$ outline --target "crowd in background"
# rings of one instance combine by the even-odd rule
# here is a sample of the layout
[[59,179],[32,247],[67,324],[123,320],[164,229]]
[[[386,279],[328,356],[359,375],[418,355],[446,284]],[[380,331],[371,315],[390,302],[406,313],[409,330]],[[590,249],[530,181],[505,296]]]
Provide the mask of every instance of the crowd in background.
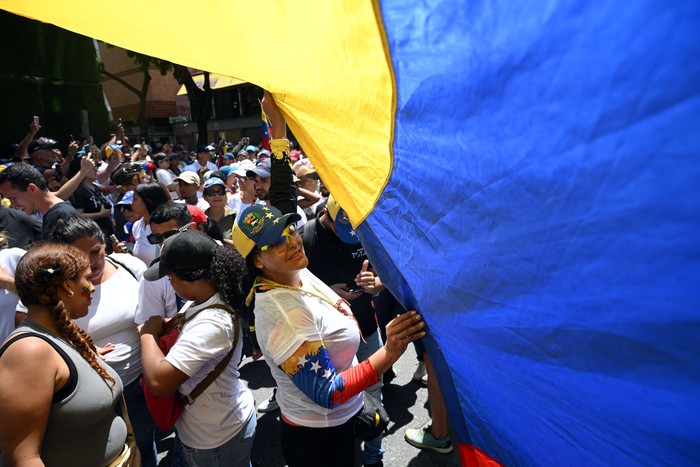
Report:
[[[232,307],[234,267],[242,260],[240,271],[246,268],[234,226],[258,212],[264,215],[273,207],[274,179],[273,151],[242,138],[239,142],[201,145],[190,151],[184,145],[159,142],[131,144],[120,125],[109,140],[97,145],[91,138],[77,136],[64,143],[50,138],[35,117],[22,141],[7,148],[0,170],[0,285],[6,293],[0,293],[0,342],[20,329],[36,332],[40,327],[49,337],[69,327],[53,329],[46,319],[46,303],[63,303],[67,310],[76,292],[87,298],[86,312],[64,311],[71,319],[70,335],[80,335],[83,359],[93,349],[107,365],[88,360],[106,382],[119,380],[144,465],[156,465],[155,427],[145,403],[141,378],[154,388],[164,384],[169,391],[191,389],[212,370],[204,362],[215,355],[203,351],[202,342],[210,349],[214,341],[229,342],[216,349],[218,358],[231,352],[233,358],[217,384],[228,384],[228,397],[219,400],[212,389],[204,390],[210,407],[193,402],[179,423],[174,463],[178,465],[217,465],[209,460],[212,451],[226,449],[232,465],[250,465],[249,455],[255,429],[255,409],[250,392],[239,380],[237,367],[244,354],[260,359],[267,347],[258,345],[253,315],[243,316],[241,345],[231,347],[232,329],[239,325],[220,310],[184,329],[177,352],[164,356],[141,342],[136,326],[152,326],[151,318],[165,319],[218,304]],[[302,238],[309,269],[350,310],[362,336],[356,361],[370,359],[387,344],[386,329],[392,318],[405,312],[384,287],[341,208],[327,190],[309,159],[292,143],[284,151],[296,202],[285,217],[292,226],[279,239]],[[38,303],[19,292],[14,280],[18,264],[35,243],[41,244],[35,256],[43,262],[38,273],[57,281],[53,288],[41,290],[51,298]],[[408,443],[444,454],[451,451],[444,410],[432,403],[433,425],[405,432]],[[77,280],[55,270],[80,269],[82,259],[75,265],[47,259],[59,244],[72,247],[61,252],[86,258],[88,285],[56,295],[55,289]],[[439,390],[420,340],[415,340],[418,365],[413,379],[429,385],[433,402],[440,403]],[[381,437],[365,442],[365,465],[382,465]],[[394,376],[389,364],[366,389],[381,400],[382,372],[385,380]],[[257,407],[261,413],[280,409],[275,394]],[[1,448],[7,459],[8,435],[0,429]],[[177,254],[174,238],[191,241]],[[199,260],[194,252],[203,250]],[[267,277],[264,267],[259,277]],[[167,372],[161,365],[168,360]]]

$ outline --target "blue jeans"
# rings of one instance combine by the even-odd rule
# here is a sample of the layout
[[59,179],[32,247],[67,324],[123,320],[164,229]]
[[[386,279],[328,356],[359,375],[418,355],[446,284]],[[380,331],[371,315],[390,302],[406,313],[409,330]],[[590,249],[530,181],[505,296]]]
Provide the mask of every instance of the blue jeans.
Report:
[[[371,335],[365,337],[366,342],[361,341],[356,355],[359,362],[365,360],[382,347],[383,344],[379,329]],[[364,442],[364,463],[369,464],[375,463],[382,461],[384,450],[382,447],[382,434],[373,440]],[[382,399],[381,389],[382,383],[380,378],[379,382],[365,390],[372,395],[378,400]]]
[[124,395],[130,420],[133,427],[136,440],[141,456],[142,467],[157,467],[157,453],[155,441],[155,424],[147,407],[142,388],[140,384],[141,376],[139,376],[131,383],[124,388]]
[[250,457],[257,421],[254,409],[249,418],[242,427],[238,434],[222,445],[216,448],[208,449],[197,449],[183,446],[186,459],[191,467],[251,467]]

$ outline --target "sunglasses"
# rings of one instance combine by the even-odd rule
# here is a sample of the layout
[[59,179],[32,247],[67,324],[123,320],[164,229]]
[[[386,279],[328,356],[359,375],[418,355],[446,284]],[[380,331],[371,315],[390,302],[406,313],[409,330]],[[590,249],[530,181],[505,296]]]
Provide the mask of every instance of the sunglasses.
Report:
[[158,234],[154,233],[148,234],[146,238],[150,244],[155,244],[153,245],[159,244],[168,238],[178,233],[186,231],[192,223],[192,221],[181,228]]
[[222,196],[226,195],[226,191],[225,187],[217,190],[208,190],[204,192],[205,197],[206,196]]
[[278,247],[293,242],[298,238],[298,234],[296,226],[294,223],[292,223],[284,229],[279,239],[269,245],[263,246],[260,249],[261,252],[267,251],[269,249]]

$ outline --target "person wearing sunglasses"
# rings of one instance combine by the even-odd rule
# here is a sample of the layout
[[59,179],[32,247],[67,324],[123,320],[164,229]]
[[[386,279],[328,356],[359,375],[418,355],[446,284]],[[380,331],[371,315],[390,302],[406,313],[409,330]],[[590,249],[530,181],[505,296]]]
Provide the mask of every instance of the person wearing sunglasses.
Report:
[[237,218],[232,235],[234,244],[246,261],[252,285],[247,301],[253,307],[258,341],[277,385],[277,399],[281,412],[280,436],[284,457],[289,466],[353,466],[355,444],[352,418],[363,408],[363,390],[379,382],[380,376],[403,354],[409,343],[425,336],[423,319],[414,311],[395,318],[387,326],[387,342],[383,347],[359,364],[356,355],[361,338],[360,329],[347,302],[339,297],[334,291],[306,269],[308,262],[301,237],[297,233],[295,223],[300,217],[296,212],[296,203],[288,204],[287,199],[296,200],[289,162],[289,146],[284,119],[268,92],[261,103],[279,138],[270,142],[273,151],[270,194],[272,206],[253,205],[245,209]]
[[214,221],[219,231],[224,239],[231,240],[231,233],[237,212],[227,206],[228,194],[225,182],[219,178],[212,177],[205,182],[203,193],[203,199],[209,203],[209,208],[204,211],[206,215],[210,220]]
[[[176,296],[175,292],[167,278],[151,282],[141,281],[139,289],[139,302],[134,320],[137,325],[144,324],[151,316],[158,316],[162,319],[173,317],[184,302]],[[171,200],[156,207],[153,211],[151,217],[151,232],[146,239],[153,245],[162,246],[164,241],[178,233],[192,229],[196,229],[196,225],[186,205]]]
[[137,216],[138,220],[133,224],[132,232],[135,241],[133,250],[133,254],[140,259],[148,266],[158,255],[158,249],[147,240],[147,235],[151,234],[150,221],[150,217],[151,213],[157,206],[170,200],[170,195],[160,183],[154,182],[137,185],[134,189],[133,199],[131,204],[133,213]]

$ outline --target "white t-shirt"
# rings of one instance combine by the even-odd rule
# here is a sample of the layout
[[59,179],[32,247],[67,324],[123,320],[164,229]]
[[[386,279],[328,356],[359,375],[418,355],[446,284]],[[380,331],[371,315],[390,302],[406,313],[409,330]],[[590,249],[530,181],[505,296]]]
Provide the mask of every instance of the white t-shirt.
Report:
[[152,282],[141,279],[139,286],[139,299],[134,320],[135,324],[140,325],[144,323],[152,316],[159,316],[162,318],[172,318],[177,312],[176,294],[168,277],[164,277],[160,279]]
[[[356,356],[360,340],[359,328],[354,318],[343,314],[324,301],[314,296],[282,288],[255,294],[255,324],[258,341],[278,387],[277,398],[282,413],[289,421],[303,426],[316,428],[338,426],[346,422],[362,408],[363,396],[361,392],[338,407],[327,409],[317,404],[307,397],[278,366],[288,359],[305,341],[317,341],[322,340],[337,373],[341,372],[358,364]],[[305,268],[301,273],[302,289],[324,296],[335,303],[339,298],[332,290]]]
[[[156,179],[163,185],[167,188],[172,184],[175,183],[176,176],[172,172],[168,170],[160,168],[156,170]],[[179,199],[178,193],[175,191],[169,191],[170,195],[171,195],[171,199],[175,200]]]
[[152,233],[152,232],[149,224],[146,224],[144,219],[142,218],[133,223],[132,234],[134,236],[135,242],[133,249],[133,254],[149,267],[158,254],[158,247],[149,243],[146,236]]
[[299,214],[301,218],[297,223],[297,227],[300,228],[307,222],[307,218],[306,214],[302,208],[298,205],[297,206],[297,214]]
[[[4,341],[15,329],[15,311],[20,298],[17,295],[7,289],[0,289],[0,343]],[[25,253],[25,250],[18,248],[8,248],[0,250],[0,265],[6,270],[9,275],[14,277],[16,267],[18,262]]]
[[[253,413],[254,401],[252,393],[239,378],[238,364],[242,353],[242,333],[239,328],[239,338],[236,345],[236,349],[228,365],[221,373],[193,403],[186,406],[176,423],[179,436],[185,445],[198,449],[210,449],[220,446],[239,433],[243,425]],[[175,343],[165,358],[172,365],[190,377],[177,390],[182,394],[189,394],[216,366],[228,353],[231,349],[234,337],[234,326],[232,318],[226,311],[219,309],[208,309],[213,303],[224,304],[220,295],[216,294],[198,306],[190,302],[183,306],[183,311],[188,317],[199,310],[203,310],[185,324]]]
[[[208,202],[202,197],[202,193],[198,191],[197,193],[198,199],[196,206],[197,207],[203,211],[206,211],[210,206]],[[184,199],[180,199],[175,202],[182,203],[186,203]]]
[[102,283],[95,286],[95,291],[92,296],[92,302],[86,316],[74,320],[76,324],[88,333],[98,347],[102,347],[109,343],[115,344],[115,349],[105,355],[105,360],[119,375],[125,387],[133,381],[142,373],[140,349],[140,339],[136,331],[134,320],[137,305],[139,282],[146,268],[145,264],[137,258],[127,254],[112,254],[115,259],[126,266],[137,278],[136,279],[120,265],[116,265],[117,269],[114,275]]
[[[240,213],[248,207],[252,205],[250,204],[242,203],[240,195],[240,191],[228,197],[227,206],[229,207],[238,213]],[[258,205],[267,205],[266,202],[256,198],[255,202],[253,204]]]
[[[183,170],[186,171],[198,172],[203,166],[200,164],[198,160],[195,160],[192,164],[185,166]],[[206,165],[207,169],[213,171],[217,171],[218,169],[216,165],[215,164],[211,162],[207,162]]]

